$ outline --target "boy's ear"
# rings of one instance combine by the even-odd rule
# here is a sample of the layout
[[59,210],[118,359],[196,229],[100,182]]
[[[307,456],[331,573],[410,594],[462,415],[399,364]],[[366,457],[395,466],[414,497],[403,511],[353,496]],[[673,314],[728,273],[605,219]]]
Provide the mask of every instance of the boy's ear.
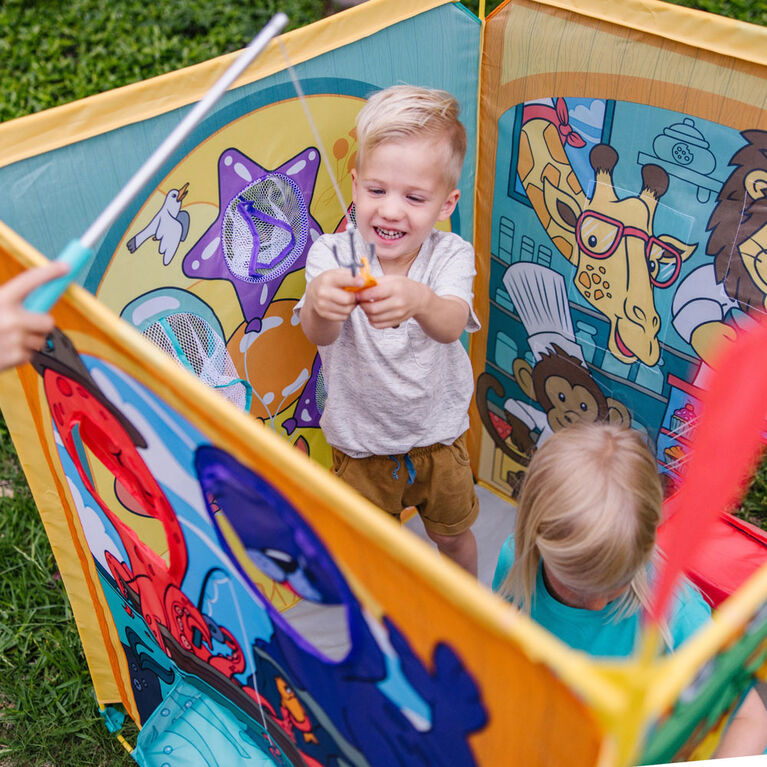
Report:
[[352,188],[353,198],[356,199],[357,189],[357,174],[356,169],[351,169],[350,173],[352,184]]
[[451,216],[456,206],[461,194],[459,189],[456,188],[451,191],[440,208],[440,212],[437,221],[445,221]]

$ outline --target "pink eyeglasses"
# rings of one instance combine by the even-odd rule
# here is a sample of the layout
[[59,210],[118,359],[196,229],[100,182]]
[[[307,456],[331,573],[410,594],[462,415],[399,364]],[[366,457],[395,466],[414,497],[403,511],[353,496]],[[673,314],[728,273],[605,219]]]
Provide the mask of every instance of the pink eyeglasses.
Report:
[[[672,284],[678,276],[681,266],[681,252],[654,236],[649,235],[641,229],[625,225],[620,221],[597,211],[589,210],[582,212],[576,223],[576,237],[579,246],[584,253],[595,259],[606,259],[613,255],[623,238],[631,236],[641,239],[645,242],[645,253],[650,281],[653,285],[663,288]],[[660,277],[662,268],[666,276]],[[600,226],[607,223],[608,227]]]

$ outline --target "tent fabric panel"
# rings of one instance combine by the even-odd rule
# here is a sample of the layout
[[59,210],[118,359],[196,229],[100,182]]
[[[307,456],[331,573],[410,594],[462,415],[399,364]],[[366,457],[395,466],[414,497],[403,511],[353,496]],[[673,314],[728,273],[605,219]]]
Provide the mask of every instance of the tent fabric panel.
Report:
[[[529,754],[531,765],[541,758],[540,744],[553,720],[566,739],[557,738],[564,763],[596,764],[601,739],[599,719],[583,704],[588,699],[602,708],[621,699],[616,690],[590,671],[586,660],[571,653],[533,624],[517,616],[502,603],[381,514],[334,477],[231,408],[189,376],[83,291],[75,288],[53,310],[59,328],[75,341],[77,354],[91,366],[93,380],[121,387],[128,382],[153,407],[145,415],[115,400],[113,406],[148,435],[149,424],[189,422],[188,439],[201,440],[267,482],[321,535],[322,543],[338,563],[371,620],[386,620],[400,654],[408,647],[407,668],[423,662],[438,675],[442,660],[431,666],[447,646],[467,671],[489,716],[488,725],[469,737],[469,744],[479,763],[492,762],[508,752],[510,736],[520,753]],[[213,541],[212,532],[203,537],[193,532],[206,524],[195,510],[191,515],[171,491],[174,486],[168,458],[152,436],[145,460],[156,467],[158,482],[184,515],[182,529],[191,554],[202,558],[195,571],[194,558],[181,585],[195,604],[204,580],[206,552],[216,552],[219,570],[227,555]],[[47,417],[45,397],[37,386],[27,390],[29,408],[19,407],[20,421],[14,423],[14,432],[36,434],[41,444],[18,443],[20,458],[31,473],[29,479],[38,498],[43,498],[50,474],[37,471],[30,457],[44,449],[55,462],[58,449],[50,436],[33,427],[31,419]],[[141,653],[150,652],[148,631],[136,632],[141,617],[135,601],[122,602],[102,565],[96,580],[110,592],[107,598],[123,647],[138,640]],[[85,648],[94,667],[103,662],[112,641],[92,630]],[[39,254],[8,245],[3,262],[8,270],[39,261]],[[112,668],[122,701],[130,707],[131,675],[122,664],[119,670]],[[80,594],[88,591],[81,568],[64,569],[67,589]],[[82,538],[82,529],[54,529],[60,549],[72,548],[73,534]],[[531,698],[541,701],[533,731],[528,713]],[[256,600],[242,615],[251,620],[264,613]],[[252,639],[219,617],[219,621],[235,631],[243,648]],[[427,680],[423,670],[410,677],[419,690]],[[168,662],[156,648],[151,650],[154,665]],[[228,577],[233,585],[245,583],[234,568]],[[36,374],[26,367],[22,374],[34,380]],[[88,538],[94,558],[103,558]],[[177,461],[183,452],[179,444],[173,449]],[[115,508],[123,518],[141,520]],[[107,484],[98,489],[106,502]],[[78,512],[70,510],[71,519],[77,524]],[[143,719],[150,711],[138,704]],[[239,601],[245,592],[237,585]],[[72,501],[66,494],[58,503]],[[437,675],[429,684],[442,683]]]
[[[11,149],[0,160],[2,166],[133,123],[142,121],[197,102],[236,58],[238,51],[205,62],[109,91],[36,114],[16,119],[3,125],[3,139]],[[416,4],[399,0],[373,0],[375,1],[282,35],[281,40],[291,61],[296,64],[369,36],[380,30],[451,1],[447,0],[420,0]],[[243,74],[234,87],[239,87],[283,70],[285,62],[276,42],[272,41],[262,56]]]
[[[136,717],[136,709],[130,687],[122,682],[127,675],[126,664],[110,614],[98,584],[91,557],[74,508],[71,490],[59,466],[48,450],[43,449],[44,435],[51,440],[51,425],[46,413],[29,411],[29,400],[39,397],[39,380],[28,365],[14,373],[6,372],[0,387],[0,406],[27,478],[38,478],[29,483],[49,540],[70,601],[98,701],[102,704],[122,702],[131,716]],[[26,267],[39,262],[41,257],[20,238],[0,223],[0,282],[10,279]]]
[[[469,439],[473,465],[482,483],[500,493],[516,495],[539,434],[542,440],[557,428],[556,414],[531,387],[532,371],[541,363],[540,381],[546,378],[546,359],[559,361],[559,374],[588,377],[608,405],[602,416],[641,429],[653,447],[670,491],[680,483],[699,414],[699,397],[712,368],[699,329],[708,307],[698,278],[713,271],[708,228],[725,182],[735,183],[731,169],[743,163],[735,155],[765,138],[764,85],[767,73],[763,65],[764,30],[654,2],[629,2],[620,20],[609,4],[519,1],[502,5],[485,23],[480,81],[480,117],[477,184],[478,313],[483,326],[470,347],[478,386]],[[762,642],[760,618],[752,612],[729,623],[731,635],[742,634],[737,645],[728,647],[719,620],[665,664],[665,671],[647,684],[655,715],[667,736],[664,758],[687,755],[705,728],[717,726],[716,706],[697,734],[693,729],[706,705],[730,700],[724,690],[726,671],[744,653],[757,663]],[[624,235],[620,234],[612,251],[598,254],[580,226],[609,227],[620,218],[619,208],[642,196],[655,198],[640,238],[673,238],[678,258],[674,272],[652,274],[647,290],[661,329],[644,350],[623,342],[630,332],[603,308],[603,283],[624,284],[609,277]],[[705,578],[739,597],[745,573],[719,572],[710,557],[694,562],[693,578]],[[700,166],[701,152],[682,156],[679,130],[700,130],[699,150],[710,149],[709,166]],[[734,298],[722,326],[745,332],[754,320],[733,309]],[[754,541],[728,537],[728,550],[752,551]],[[627,723],[611,723],[621,741],[632,738]],[[666,707],[684,690],[684,697],[670,709],[657,704],[662,686]],[[702,676],[714,669],[710,682],[692,679],[704,664]],[[763,296],[750,301],[759,317]],[[583,274],[587,262],[599,279]],[[757,551],[752,573],[763,555]],[[632,226],[626,218],[616,228]],[[743,47],[736,52],[741,29]],[[663,184],[652,183],[655,171]]]
[[[66,123],[87,123],[94,135],[48,152],[41,141],[27,158],[0,169],[2,183],[15,191],[0,201],[0,217],[49,258],[60,252],[67,242],[81,235],[144,160],[177,124],[188,108],[165,102],[165,80],[159,78],[141,83],[136,96],[125,99],[127,104],[139,104],[157,91],[159,106],[151,110],[149,119],[116,125],[90,112],[91,104],[112,96],[108,93],[65,106],[77,115]],[[390,27],[368,30],[367,36],[350,43],[332,48],[295,66],[307,96],[325,93],[364,98],[375,89],[399,82],[410,82],[453,91],[462,106],[462,117],[470,136],[468,156],[474,155],[476,114],[476,74],[478,67],[479,21],[450,4],[434,7],[427,1],[413,16]],[[237,118],[276,102],[295,99],[295,89],[282,65],[278,71],[230,90],[148,187],[156,185],[196,147]],[[463,194],[458,207],[461,232],[470,240],[473,220],[473,164],[467,161],[461,184]],[[23,133],[36,131],[35,124],[60,119],[48,111],[0,126],[0,139],[12,146],[15,124],[26,120]],[[189,74],[191,91],[199,92],[197,68],[173,73],[172,92],[186,91],[177,78]],[[253,145],[280,146],[280,128],[276,124],[260,142],[253,136]],[[345,13],[321,23],[333,30],[333,23],[349,26]],[[103,264],[91,275],[90,290],[95,291]],[[441,62],[448,58],[456,60],[456,68],[445,69]],[[351,21],[366,9],[367,3],[353,12]],[[208,72],[203,80],[206,86],[212,82],[214,75]],[[387,2],[372,5],[388,8]]]
[[650,0],[627,0],[620,5],[620,10],[609,0],[535,0],[540,5],[576,13],[581,16],[637,30],[651,30],[653,35],[729,57],[763,65],[767,63],[764,51],[763,30],[756,25],[687,7],[660,3]]

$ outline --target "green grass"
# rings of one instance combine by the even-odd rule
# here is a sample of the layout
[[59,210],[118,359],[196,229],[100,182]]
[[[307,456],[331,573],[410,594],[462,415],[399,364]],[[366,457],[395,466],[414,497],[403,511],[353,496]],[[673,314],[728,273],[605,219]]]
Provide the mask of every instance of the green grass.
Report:
[[68,600],[57,572],[52,552],[4,423],[0,420],[0,503],[2,507],[0,533],[0,764],[4,767],[34,765],[124,765],[134,764],[119,744],[100,723],[96,701]]
[[29,2],[25,0],[7,0],[0,3],[0,60],[0,121],[51,107],[119,86],[178,69],[244,47],[276,11],[283,10],[290,16],[289,28],[305,25],[321,17],[326,9],[324,0],[260,0],[250,3],[224,3],[215,1],[143,3],[133,0],[114,2],[87,0]]
[[[243,47],[278,9],[289,14],[291,28],[310,23],[334,8],[322,0],[259,0],[253,3],[229,4],[217,0],[171,1],[155,4],[142,1],[50,0],[0,0],[0,122],[206,60]],[[76,627],[47,539],[4,423],[0,420],[0,709],[0,767],[86,767],[136,765],[118,742],[102,725]],[[135,744],[135,726],[126,727],[128,739]]]
[[672,0],[675,4],[732,17],[739,20],[762,25],[767,25],[767,2],[763,0]]
[[[142,0],[67,0],[0,0],[0,122],[189,65],[242,47],[277,9],[289,13],[291,28],[307,24],[335,10],[330,0],[260,0],[250,3],[223,3],[218,0],[168,0],[153,5]],[[101,724],[78,635],[49,545],[4,423],[0,420],[0,767],[68,767],[135,764]],[[767,2],[760,0],[679,0],[679,4],[721,13],[752,22],[767,24]],[[767,469],[762,465],[743,506],[743,515],[764,527],[767,504]],[[135,729],[127,731],[129,739],[135,742]],[[478,1],[466,3],[476,12]],[[499,3],[489,2],[488,13]]]

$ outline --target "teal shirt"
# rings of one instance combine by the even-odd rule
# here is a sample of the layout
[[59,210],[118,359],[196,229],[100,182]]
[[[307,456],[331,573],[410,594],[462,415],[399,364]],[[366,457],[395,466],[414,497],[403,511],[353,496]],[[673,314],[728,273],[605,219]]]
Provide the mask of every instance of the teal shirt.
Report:
[[[609,604],[600,612],[565,605],[552,596],[545,585],[541,567],[539,567],[531,613],[533,619],[574,649],[585,651],[593,656],[612,657],[624,657],[632,654],[640,631],[640,616],[638,612],[617,621],[611,619],[613,604]],[[698,590],[690,584],[685,584],[676,592],[668,623],[675,649],[711,619],[711,610]],[[511,535],[502,545],[492,583],[493,590],[497,591],[505,579],[514,561],[514,539]]]

